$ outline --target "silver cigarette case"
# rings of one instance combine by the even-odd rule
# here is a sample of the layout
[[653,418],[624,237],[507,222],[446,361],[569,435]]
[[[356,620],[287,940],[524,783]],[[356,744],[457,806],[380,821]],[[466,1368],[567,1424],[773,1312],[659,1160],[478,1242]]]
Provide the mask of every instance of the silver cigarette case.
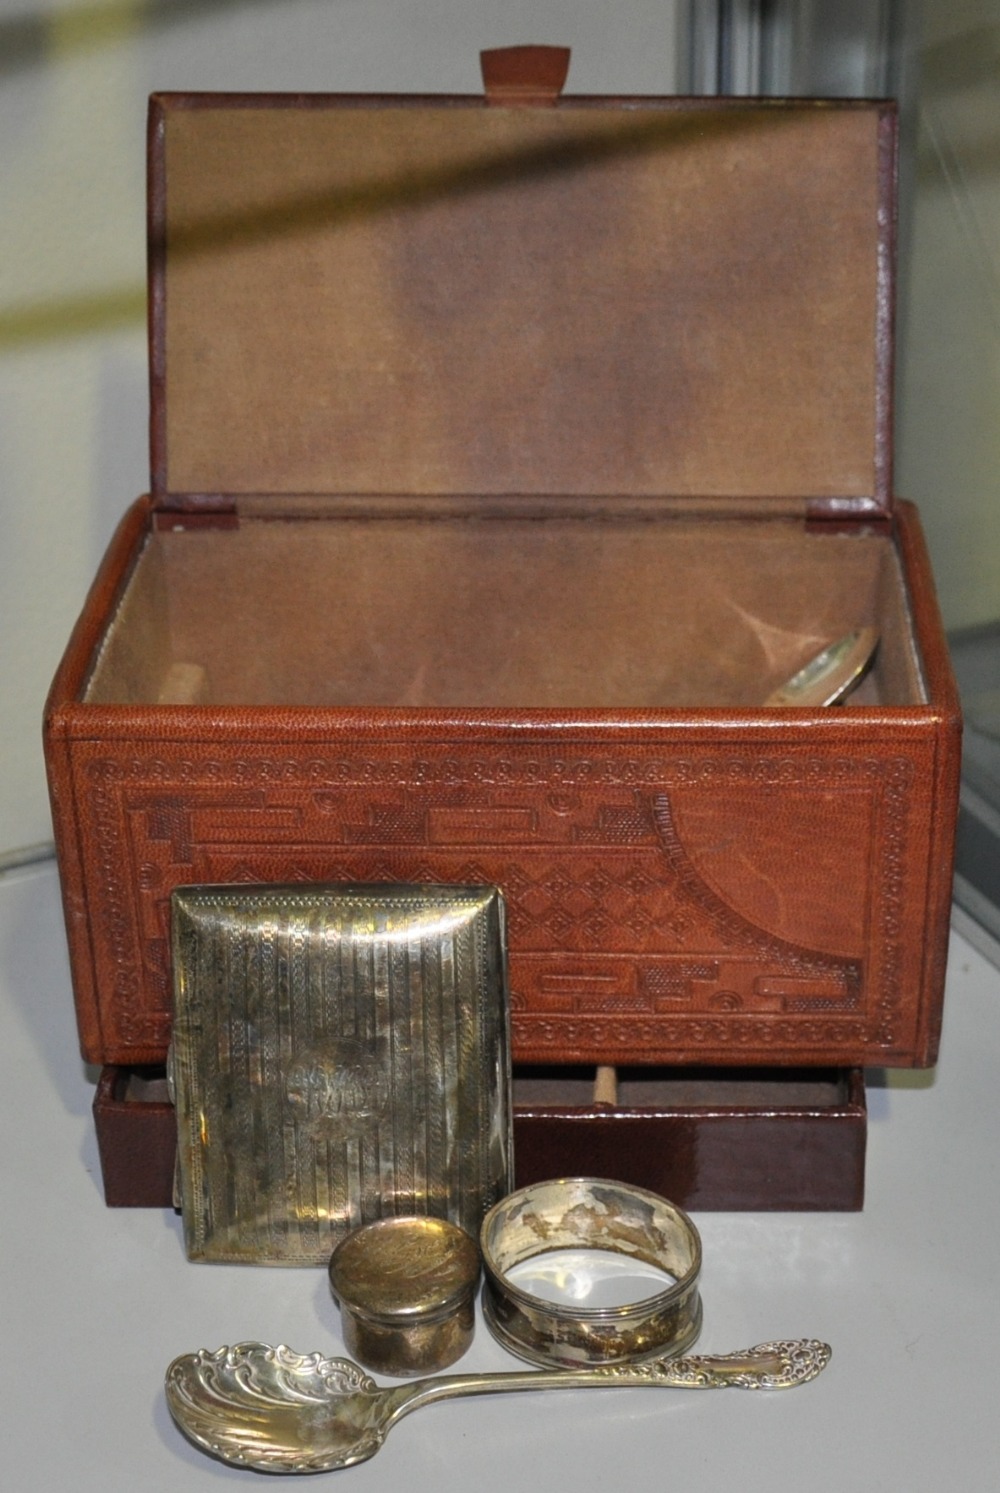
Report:
[[485,1212],[512,1187],[510,1057],[504,904],[499,891],[491,887],[376,885],[179,887],[172,895],[174,1019],[170,1067],[178,1124],[178,1190],[188,1256],[194,1260],[303,1265],[327,1263],[335,1245],[353,1229],[382,1217],[423,1214],[450,1220],[476,1237]]

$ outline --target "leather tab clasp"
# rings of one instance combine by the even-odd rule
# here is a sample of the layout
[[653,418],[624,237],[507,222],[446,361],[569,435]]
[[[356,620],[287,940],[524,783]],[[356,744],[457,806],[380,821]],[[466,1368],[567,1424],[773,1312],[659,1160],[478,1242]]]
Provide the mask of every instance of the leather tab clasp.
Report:
[[520,45],[504,48],[485,50],[479,53],[487,105],[524,106],[554,105],[566,81],[571,55],[569,48],[540,45]]

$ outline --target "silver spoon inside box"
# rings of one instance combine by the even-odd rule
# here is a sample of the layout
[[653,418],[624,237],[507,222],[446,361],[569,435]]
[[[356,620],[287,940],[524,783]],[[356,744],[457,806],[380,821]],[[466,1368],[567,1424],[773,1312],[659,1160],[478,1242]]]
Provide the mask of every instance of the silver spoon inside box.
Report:
[[861,682],[872,666],[879,641],[877,629],[862,627],[847,634],[821,650],[767,697],[764,704],[771,706],[825,707],[841,703]]

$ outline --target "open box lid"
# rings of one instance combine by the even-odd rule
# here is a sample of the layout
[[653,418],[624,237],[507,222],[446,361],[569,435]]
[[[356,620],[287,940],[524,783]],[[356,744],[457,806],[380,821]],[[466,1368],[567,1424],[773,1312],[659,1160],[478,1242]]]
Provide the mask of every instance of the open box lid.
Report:
[[892,292],[896,129],[891,103],[570,97],[489,89],[486,97],[159,94],[150,103],[150,198],[153,493],[164,507],[215,507],[252,496],[533,494],[657,498],[846,518],[881,518],[891,507]]

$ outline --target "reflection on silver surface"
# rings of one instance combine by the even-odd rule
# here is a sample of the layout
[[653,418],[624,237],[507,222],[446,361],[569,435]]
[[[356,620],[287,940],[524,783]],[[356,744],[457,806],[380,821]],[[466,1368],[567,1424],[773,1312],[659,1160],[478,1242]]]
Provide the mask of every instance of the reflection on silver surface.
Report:
[[596,1308],[626,1306],[662,1292],[674,1283],[674,1278],[650,1264],[604,1250],[589,1249],[579,1250],[560,1249],[524,1261],[507,1271],[507,1279],[522,1290],[551,1303],[577,1303]]

